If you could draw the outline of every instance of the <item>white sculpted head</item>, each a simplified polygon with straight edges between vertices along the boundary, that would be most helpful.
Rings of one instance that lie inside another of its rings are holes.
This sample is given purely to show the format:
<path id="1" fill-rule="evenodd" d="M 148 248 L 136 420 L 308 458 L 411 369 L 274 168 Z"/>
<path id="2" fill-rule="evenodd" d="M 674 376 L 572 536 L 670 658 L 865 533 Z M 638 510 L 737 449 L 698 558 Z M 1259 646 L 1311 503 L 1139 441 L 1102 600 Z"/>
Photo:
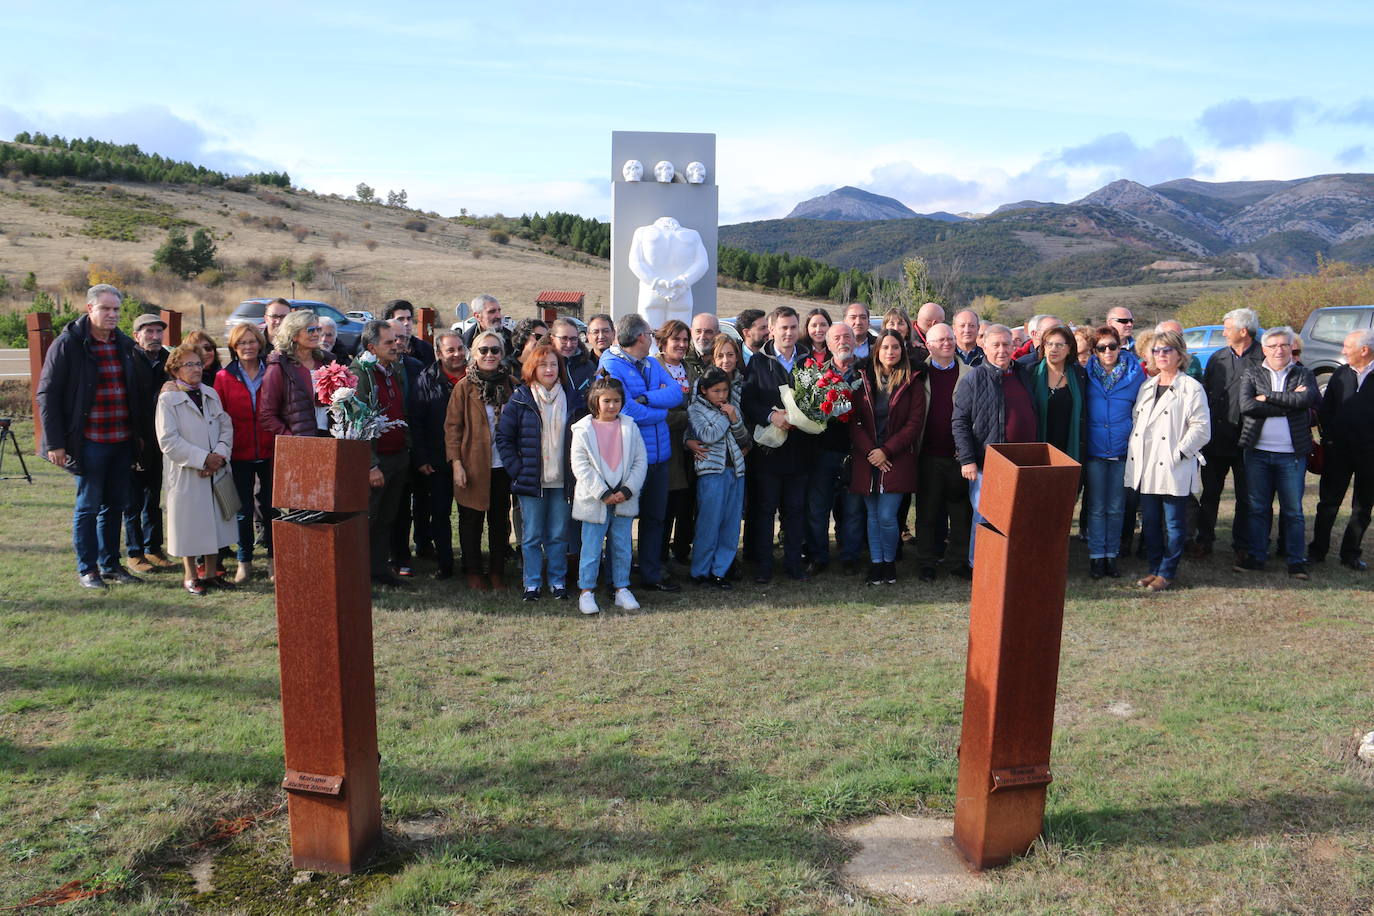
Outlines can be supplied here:
<path id="1" fill-rule="evenodd" d="M 673 164 L 666 160 L 658 162 L 654 168 L 654 172 L 656 180 L 661 183 L 670 183 L 674 180 L 675 170 Z"/>
<path id="2" fill-rule="evenodd" d="M 696 161 L 688 163 L 685 169 L 686 178 L 688 183 L 695 184 L 701 184 L 705 183 L 706 177 L 706 168 L 703 163 Z"/>
<path id="3" fill-rule="evenodd" d="M 630 182 L 638 182 L 642 180 L 644 172 L 644 167 L 641 161 L 634 159 L 630 159 L 625 162 L 622 169 L 622 174 L 625 181 Z"/>

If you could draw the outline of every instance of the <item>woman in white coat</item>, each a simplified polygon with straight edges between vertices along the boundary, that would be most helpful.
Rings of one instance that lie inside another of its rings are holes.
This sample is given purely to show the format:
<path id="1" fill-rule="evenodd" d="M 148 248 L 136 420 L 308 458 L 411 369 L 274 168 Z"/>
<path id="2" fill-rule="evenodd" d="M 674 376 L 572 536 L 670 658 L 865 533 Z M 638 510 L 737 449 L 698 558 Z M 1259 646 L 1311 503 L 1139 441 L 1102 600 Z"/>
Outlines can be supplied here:
<path id="1" fill-rule="evenodd" d="M 1200 492 L 1201 449 L 1210 441 L 1210 416 L 1203 385 L 1185 373 L 1189 357 L 1181 333 L 1165 330 L 1154 335 L 1149 356 L 1158 372 L 1139 389 L 1133 413 L 1133 425 L 1125 467 L 1126 485 L 1138 490 L 1149 572 L 1136 584 L 1155 592 L 1167 589 L 1176 577 L 1185 539 L 1188 496 Z"/>
<path id="2" fill-rule="evenodd" d="M 214 488 L 215 479 L 229 474 L 228 463 L 232 450 L 232 422 L 213 387 L 203 384 L 201 355 L 192 347 L 183 344 L 169 356 L 165 369 L 173 379 L 164 385 L 157 401 L 155 421 L 159 445 L 164 456 L 164 489 L 167 507 L 167 547 L 170 554 L 183 557 L 185 590 L 202 597 L 210 584 L 232 589 L 232 583 L 218 579 L 204 580 L 197 576 L 198 560 L 208 569 L 221 548 L 236 542 L 236 505 L 227 513 L 217 504 Z M 223 488 L 232 493 L 233 485 Z"/>

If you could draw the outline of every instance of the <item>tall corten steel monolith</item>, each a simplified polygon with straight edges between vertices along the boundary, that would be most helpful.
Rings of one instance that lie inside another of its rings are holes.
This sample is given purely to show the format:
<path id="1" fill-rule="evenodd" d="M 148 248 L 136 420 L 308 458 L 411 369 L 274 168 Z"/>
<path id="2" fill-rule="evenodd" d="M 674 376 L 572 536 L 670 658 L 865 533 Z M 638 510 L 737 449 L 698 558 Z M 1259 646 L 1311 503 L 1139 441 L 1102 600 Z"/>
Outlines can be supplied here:
<path id="1" fill-rule="evenodd" d="M 430 307 L 421 307 L 416 315 L 415 335 L 432 345 L 436 328 L 437 314 L 436 310 Z"/>
<path id="2" fill-rule="evenodd" d="M 287 790 L 293 863 L 296 868 L 350 874 L 364 863 L 380 838 L 381 824 L 367 519 L 370 448 L 366 441 L 280 436 L 275 441 L 273 501 L 279 507 L 334 513 L 322 522 L 307 524 L 278 519 L 273 525 L 286 773 L 282 786 Z"/>
<path id="3" fill-rule="evenodd" d="M 43 445 L 41 415 L 37 398 L 37 391 L 45 358 L 54 340 L 50 313 L 44 312 L 30 313 L 26 319 L 27 338 L 30 366 L 30 390 L 34 431 L 35 453 L 40 457 L 46 457 Z"/>
<path id="4" fill-rule="evenodd" d="M 1068 541 L 1081 466 L 1064 452 L 1042 442 L 988 445 L 985 460 L 979 510 L 986 522 L 977 530 L 963 718 L 953 840 L 964 858 L 976 870 L 998 866 L 1027 851 L 1041 831 L 1047 786 L 1051 780 L 1050 755 L 1067 571 Z"/>

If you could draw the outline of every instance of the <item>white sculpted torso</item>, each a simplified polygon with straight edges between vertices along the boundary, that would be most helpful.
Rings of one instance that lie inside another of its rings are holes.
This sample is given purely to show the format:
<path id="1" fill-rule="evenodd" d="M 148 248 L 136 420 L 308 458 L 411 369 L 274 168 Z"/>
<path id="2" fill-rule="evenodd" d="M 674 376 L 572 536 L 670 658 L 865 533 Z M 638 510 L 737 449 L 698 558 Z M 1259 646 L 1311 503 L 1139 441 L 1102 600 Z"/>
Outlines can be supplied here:
<path id="1" fill-rule="evenodd" d="M 691 325 L 693 303 L 691 286 L 705 274 L 708 268 L 708 256 L 698 232 L 682 226 L 672 217 L 660 217 L 652 225 L 636 228 L 629 253 L 629 266 L 640 282 L 638 310 L 654 329 L 675 318 Z"/>

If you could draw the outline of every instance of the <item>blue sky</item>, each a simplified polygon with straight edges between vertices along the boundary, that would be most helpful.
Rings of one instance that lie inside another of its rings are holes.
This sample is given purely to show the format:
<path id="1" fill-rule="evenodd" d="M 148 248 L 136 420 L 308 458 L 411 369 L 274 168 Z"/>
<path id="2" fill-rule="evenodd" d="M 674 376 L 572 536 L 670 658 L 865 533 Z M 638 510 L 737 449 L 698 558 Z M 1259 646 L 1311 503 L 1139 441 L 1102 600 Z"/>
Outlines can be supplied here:
<path id="1" fill-rule="evenodd" d="M 406 188 L 411 204 L 446 214 L 566 210 L 603 218 L 609 214 L 609 143 L 612 130 L 678 130 L 716 133 L 722 223 L 784 216 L 796 201 L 848 184 L 896 197 L 917 210 L 985 211 L 1019 199 L 1071 201 L 1118 177 L 1153 183 L 1179 177 L 1219 180 L 1291 178 L 1334 171 L 1374 171 L 1374 82 L 1367 39 L 1374 34 L 1374 4 L 1333 0 L 1314 7 L 1271 0 L 1126 3 L 772 3 L 454 3 L 101 3 L 6 0 L 7 47 L 29 51 L 0 57 L 0 136 L 34 129 L 138 143 L 146 149 L 229 169 L 286 168 L 300 186 L 348 195 L 361 180 L 380 190 Z"/>

